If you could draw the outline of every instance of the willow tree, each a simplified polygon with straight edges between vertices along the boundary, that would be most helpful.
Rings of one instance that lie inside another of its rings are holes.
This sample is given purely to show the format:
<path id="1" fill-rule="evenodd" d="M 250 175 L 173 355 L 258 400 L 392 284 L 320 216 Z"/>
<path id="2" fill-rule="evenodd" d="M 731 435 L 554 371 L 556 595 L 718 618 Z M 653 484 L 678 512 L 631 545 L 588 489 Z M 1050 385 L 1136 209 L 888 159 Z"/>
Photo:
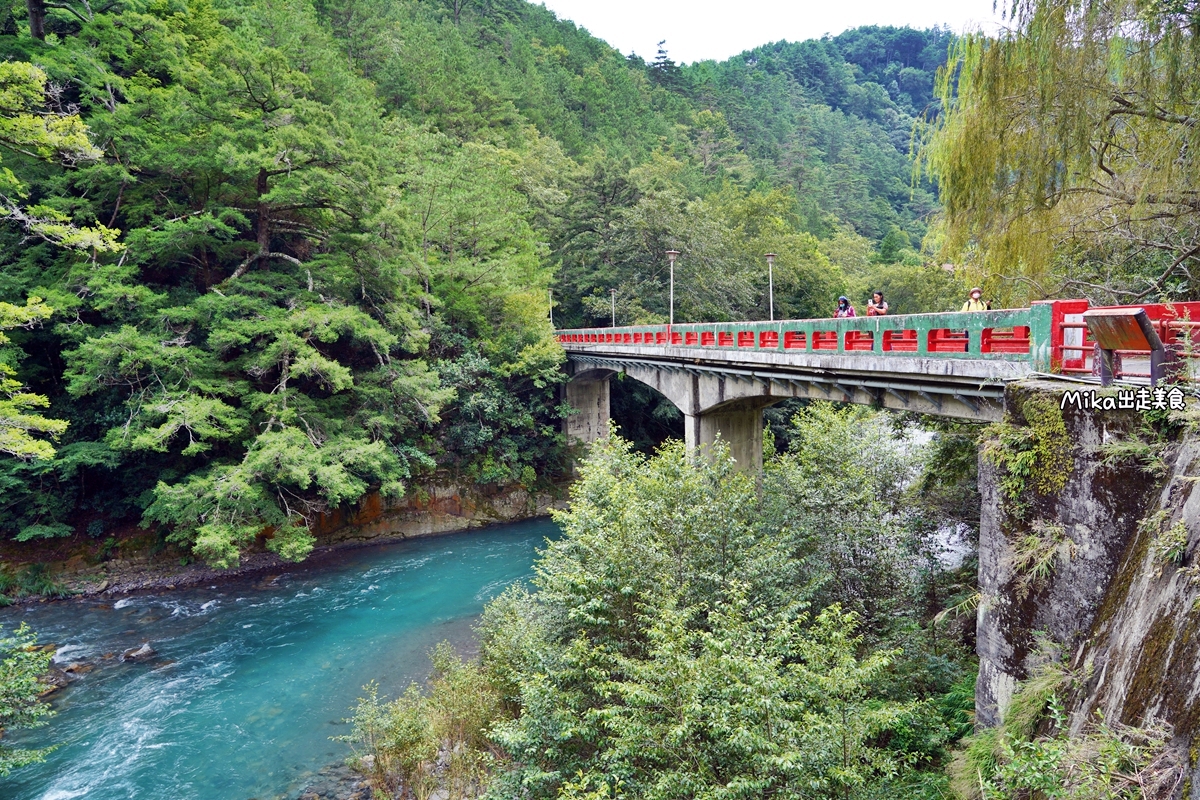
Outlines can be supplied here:
<path id="1" fill-rule="evenodd" d="M 937 88 L 944 110 L 921 147 L 921 162 L 939 182 L 944 209 L 943 257 L 973 265 L 998 299 L 1012 301 L 1067 293 L 1123 302 L 1188 296 L 1200 289 L 1200 25 L 1200 3 L 1195 0 L 1011 0 L 1009 29 L 994 38 L 978 34 L 959 39 L 939 77 Z"/>

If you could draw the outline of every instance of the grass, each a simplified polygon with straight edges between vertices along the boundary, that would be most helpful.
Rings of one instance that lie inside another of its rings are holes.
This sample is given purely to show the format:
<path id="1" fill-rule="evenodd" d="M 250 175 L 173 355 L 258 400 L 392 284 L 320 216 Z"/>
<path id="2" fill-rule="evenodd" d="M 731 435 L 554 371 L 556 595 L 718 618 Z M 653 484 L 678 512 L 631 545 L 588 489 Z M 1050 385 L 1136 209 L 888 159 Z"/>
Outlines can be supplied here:
<path id="1" fill-rule="evenodd" d="M 60 598 L 68 596 L 72 593 L 53 578 L 46 564 L 35 563 L 15 572 L 5 569 L 0 571 L 0 605 L 8 605 L 16 600 L 28 597 Z"/>

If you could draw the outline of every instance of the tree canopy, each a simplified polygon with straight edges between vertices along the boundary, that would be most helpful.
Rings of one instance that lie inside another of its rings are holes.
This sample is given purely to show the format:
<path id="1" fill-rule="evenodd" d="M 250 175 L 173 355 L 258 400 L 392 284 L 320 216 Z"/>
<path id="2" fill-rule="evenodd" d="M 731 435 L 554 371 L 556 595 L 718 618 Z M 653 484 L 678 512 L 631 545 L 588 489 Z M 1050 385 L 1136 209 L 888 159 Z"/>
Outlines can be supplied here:
<path id="1" fill-rule="evenodd" d="M 920 263 L 914 250 L 930 195 L 907 188 L 907 140 L 897 135 L 923 97 L 914 78 L 904 97 L 886 88 L 945 43 L 945 33 L 881 29 L 814 45 L 823 55 L 810 63 L 744 55 L 725 64 L 674 65 L 666 51 L 652 64 L 627 57 L 542 8 L 522 1 L 336 0 L 232 3 L 227 0 L 124 1 L 106 6 L 32 2 L 0 9 L 0 131 L 6 216 L 0 223 L 0 325 L 11 328 L 0 364 L 0 449 L 28 458 L 0 460 L 0 532 L 23 541 L 142 526 L 183 551 L 227 567 L 258 542 L 291 559 L 306 555 L 320 514 L 375 492 L 394 498 L 429 480 L 547 486 L 567 463 L 558 392 L 563 354 L 549 334 L 550 296 L 560 325 L 606 320 L 614 288 L 619 323 L 666 318 L 665 249 L 680 249 L 678 314 L 698 320 L 767 317 L 765 252 L 776 252 L 776 312 L 788 316 L 823 316 L 836 295 L 901 284 Z M 762 127 L 778 104 L 786 114 Z"/>
<path id="2" fill-rule="evenodd" d="M 422 793 L 455 782 L 455 764 L 473 763 L 472 777 L 493 798 L 618 798 L 770 797 L 812 799 L 944 797 L 945 779 L 936 774 L 947 744 L 970 730 L 963 713 L 973 679 L 961 646 L 931 638 L 921 626 L 927 603 L 940 607 L 954 579 L 930 557 L 942 518 L 912 481 L 927 454 L 914 442 L 893 434 L 883 413 L 816 404 L 791 420 L 789 447 L 767 458 L 761 494 L 753 477 L 737 471 L 720 444 L 704 458 L 695 458 L 677 441 L 646 457 L 615 434 L 594 446 L 573 487 L 571 508 L 556 516 L 564 532 L 541 553 L 532 585 L 511 587 L 484 610 L 480 664 L 445 666 L 445 653 L 434 654 L 436 674 L 426 696 L 417 687 L 389 702 L 369 691 L 356 712 L 351 740 L 376 788 Z M 444 695 L 448 679 L 461 687 L 453 701 Z M 450 766 L 434 770 L 440 745 Z"/>

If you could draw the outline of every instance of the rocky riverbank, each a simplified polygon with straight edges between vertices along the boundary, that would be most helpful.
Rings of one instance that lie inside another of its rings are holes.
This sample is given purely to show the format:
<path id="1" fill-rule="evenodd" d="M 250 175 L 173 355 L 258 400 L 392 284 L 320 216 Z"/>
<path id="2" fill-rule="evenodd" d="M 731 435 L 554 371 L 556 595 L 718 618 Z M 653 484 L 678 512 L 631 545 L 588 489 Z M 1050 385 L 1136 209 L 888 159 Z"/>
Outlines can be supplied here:
<path id="1" fill-rule="evenodd" d="M 322 515 L 314 527 L 317 543 L 308 563 L 342 549 L 452 533 L 547 516 L 551 509 L 565 505 L 566 485 L 561 484 L 548 491 L 532 492 L 523 487 L 423 486 L 399 501 L 388 501 L 376 494 L 366 495 L 357 505 Z M 91 542 L 55 557 L 36 556 L 16 569 L 45 565 L 46 589 L 52 597 L 78 597 L 115 596 L 142 591 L 164 591 L 216 583 L 228 579 L 285 571 L 295 566 L 260 545 L 243 556 L 237 568 L 218 569 L 194 562 L 174 548 L 155 547 L 156 539 L 141 531 L 135 531 L 106 549 Z M 12 599 L 15 604 L 47 600 L 47 593 L 32 592 Z M 11 553 L 0 555 L 0 560 L 12 561 Z"/>
<path id="2" fill-rule="evenodd" d="M 373 795 L 370 787 L 361 775 L 345 764 L 336 764 L 322 769 L 304 784 L 304 788 L 296 794 L 294 800 L 372 800 Z"/>

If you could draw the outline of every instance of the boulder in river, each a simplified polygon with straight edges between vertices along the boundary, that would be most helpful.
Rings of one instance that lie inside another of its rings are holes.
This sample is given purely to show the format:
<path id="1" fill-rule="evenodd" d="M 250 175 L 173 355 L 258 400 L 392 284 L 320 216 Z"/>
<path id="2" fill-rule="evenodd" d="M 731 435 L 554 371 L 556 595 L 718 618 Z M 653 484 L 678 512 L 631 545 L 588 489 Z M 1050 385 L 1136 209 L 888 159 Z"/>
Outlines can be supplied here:
<path id="1" fill-rule="evenodd" d="M 39 678 L 44 687 L 39 693 L 39 697 L 45 697 L 55 692 L 68 685 L 73 678 L 62 670 L 56 667 L 51 667 L 48 671 Z"/>
<path id="2" fill-rule="evenodd" d="M 128 661 L 139 662 L 147 660 L 157 655 L 157 652 L 147 642 L 142 644 L 139 648 L 130 649 L 123 654 L 122 661 Z"/>

